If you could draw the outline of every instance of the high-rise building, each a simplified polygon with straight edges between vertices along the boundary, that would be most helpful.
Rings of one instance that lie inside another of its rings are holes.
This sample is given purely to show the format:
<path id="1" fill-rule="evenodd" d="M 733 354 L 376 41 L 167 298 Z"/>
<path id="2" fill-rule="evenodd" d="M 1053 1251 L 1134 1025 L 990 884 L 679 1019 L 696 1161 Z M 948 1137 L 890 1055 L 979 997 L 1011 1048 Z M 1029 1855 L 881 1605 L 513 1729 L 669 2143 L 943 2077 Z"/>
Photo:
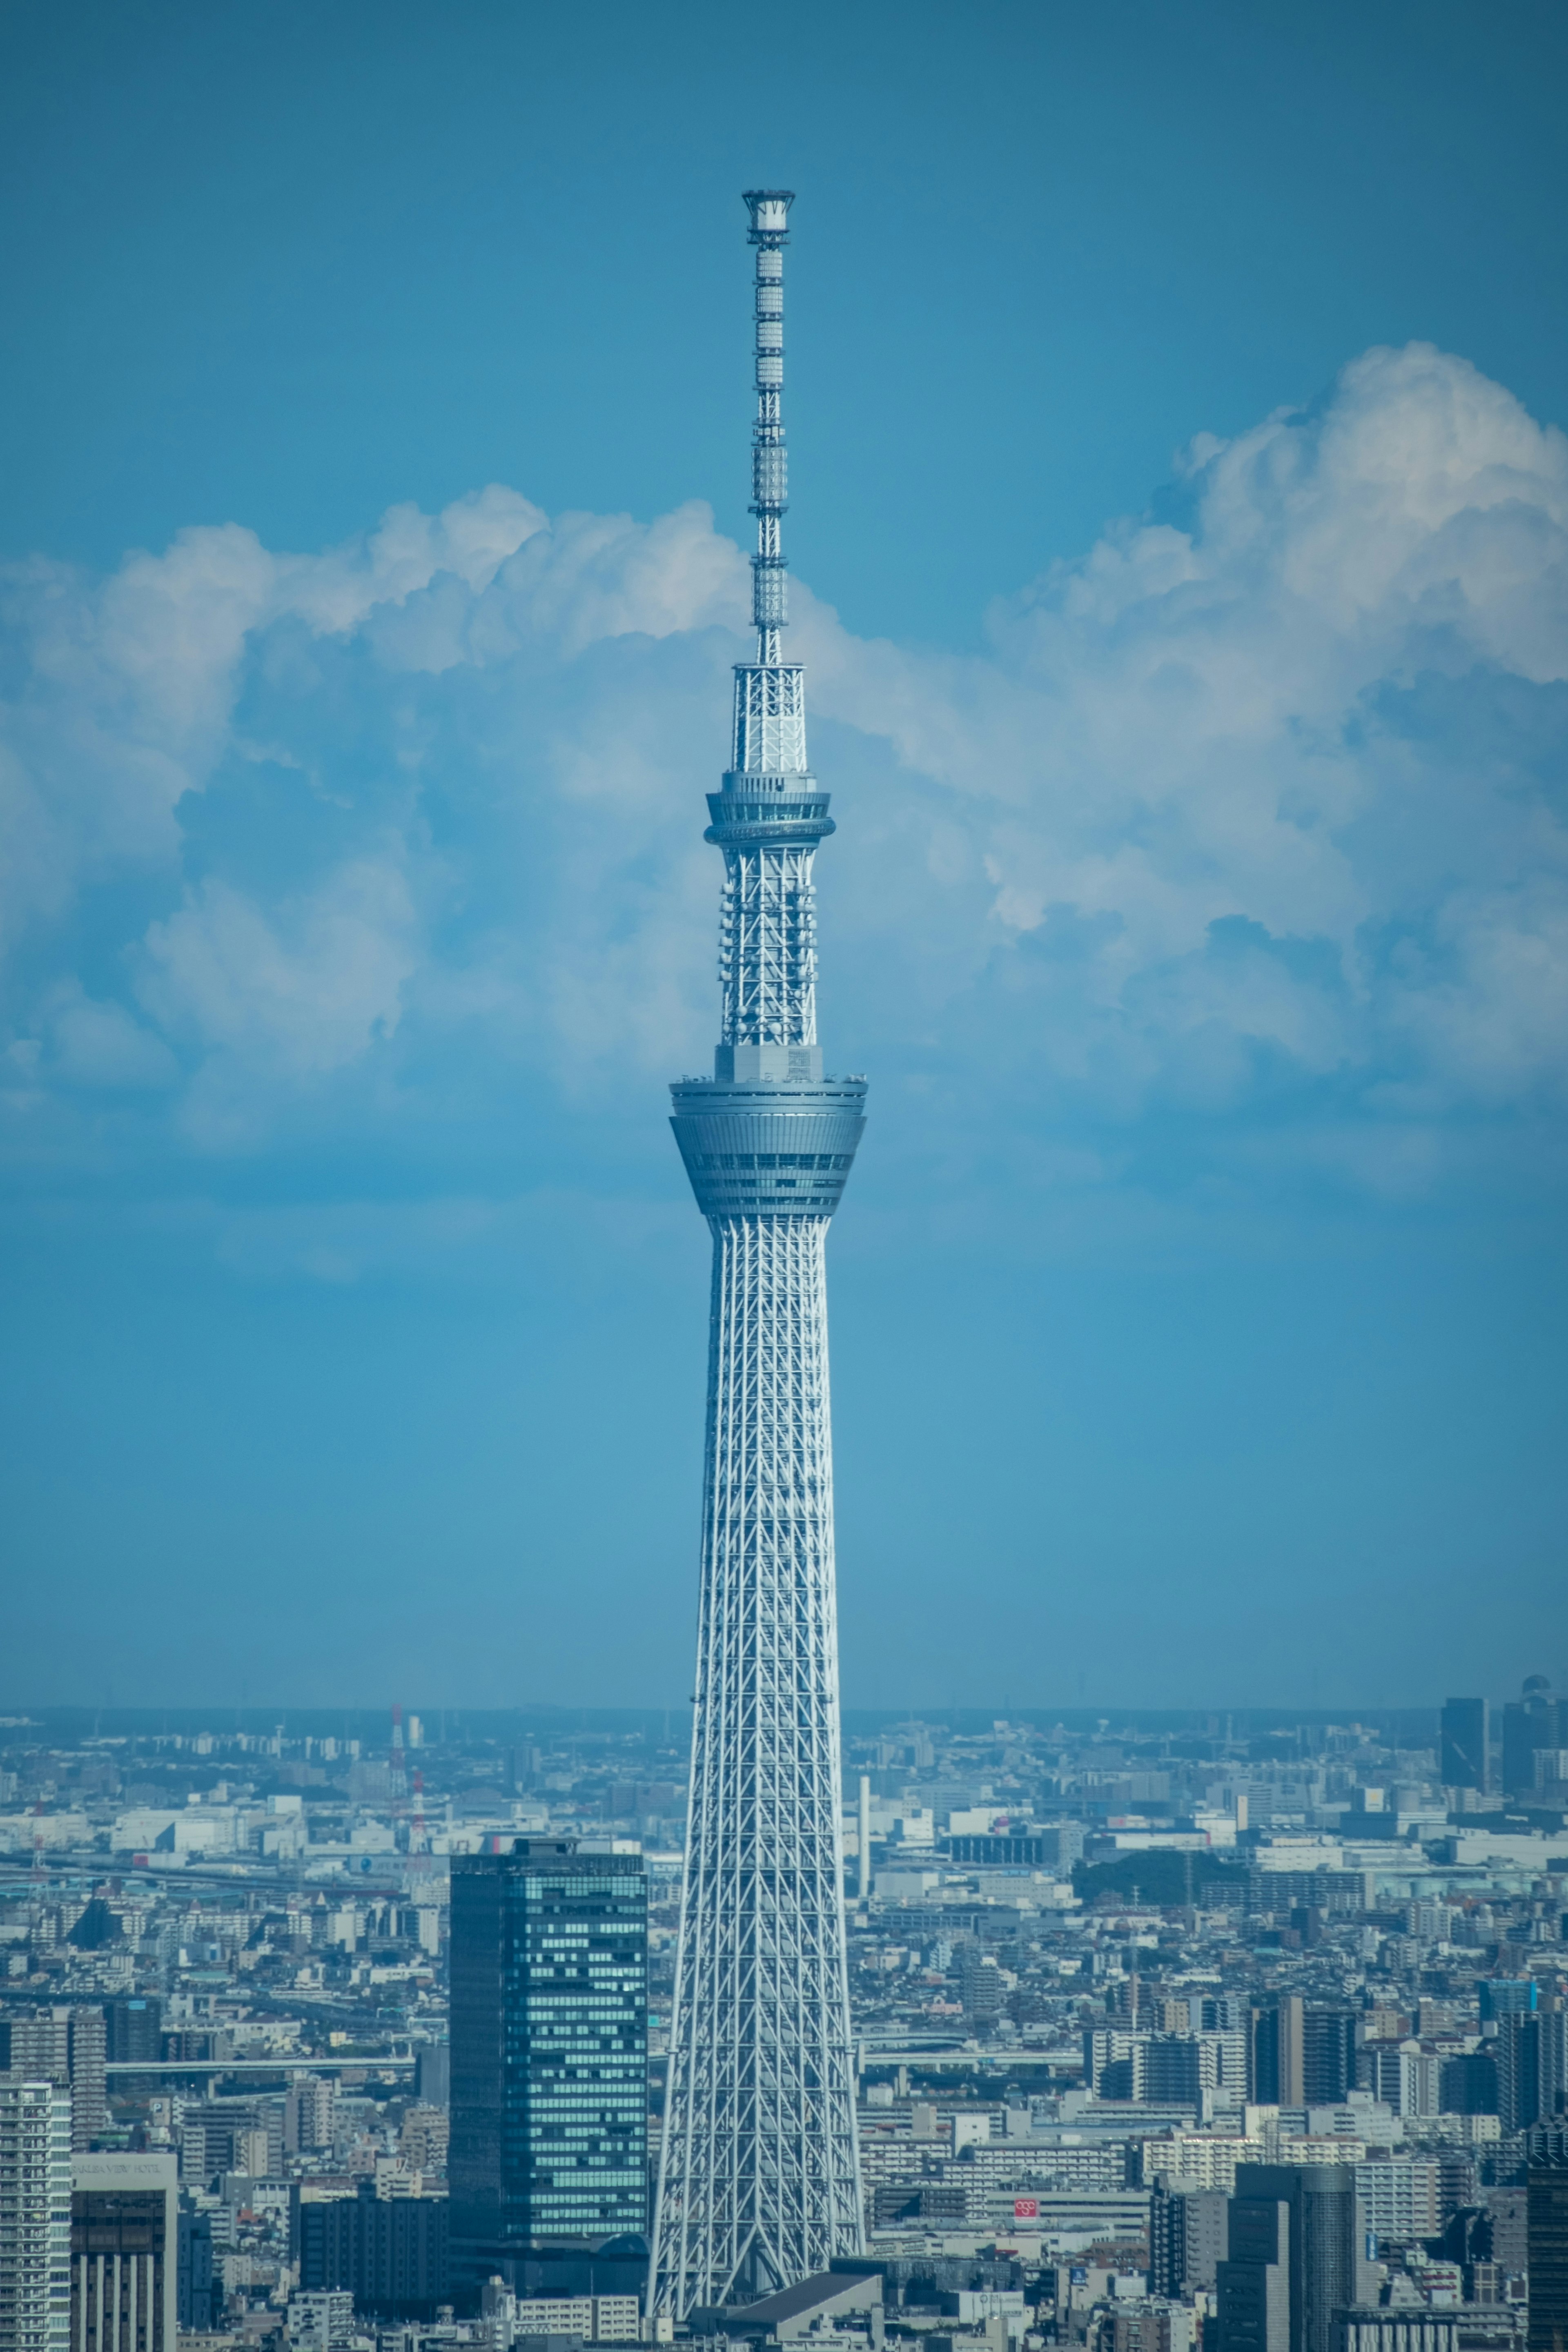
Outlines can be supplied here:
<path id="1" fill-rule="evenodd" d="M 1482 2023 L 1499 2021 L 1509 2015 L 1537 2013 L 1540 1999 L 1540 1987 L 1533 1978 L 1481 1978 L 1479 1987 L 1479 2014 Z"/>
<path id="2" fill-rule="evenodd" d="M 1499 2111 L 1499 2084 L 1495 2059 L 1482 2051 L 1443 2059 L 1439 2074 L 1439 2113 L 1496 2115 Z"/>
<path id="3" fill-rule="evenodd" d="M 1441 2166 L 1436 2158 L 1419 2155 L 1400 2155 L 1356 2168 L 1357 2200 L 1362 2228 L 1373 2242 L 1411 2245 L 1436 2235 L 1441 2221 Z"/>
<path id="4" fill-rule="evenodd" d="M 363 2180 L 356 2194 L 300 2202 L 297 2220 L 300 2290 L 314 2294 L 345 2293 L 361 2309 L 384 2317 L 432 2319 L 450 2294 L 449 2200 L 439 2197 L 377 2197 L 374 2182 Z"/>
<path id="5" fill-rule="evenodd" d="M 72 2095 L 73 2147 L 86 2150 L 102 2132 L 107 2119 L 105 2062 L 106 2048 L 104 2011 L 98 2006 L 81 2003 L 22 2013 L 0 2023 L 0 2068 L 69 2089 Z"/>
<path id="6" fill-rule="evenodd" d="M 1214 2104 L 1240 2107 L 1247 2096 L 1247 2037 L 1243 2032 L 1136 2032 L 1115 2028 L 1090 2029 L 1082 2035 L 1084 2085 L 1104 2098 L 1190 2105 L 1195 2112 Z M 1168 2005 L 1188 2016 L 1187 2003 Z M 1139 2014 L 1148 2014 L 1152 2005 L 1143 2002 Z"/>
<path id="7" fill-rule="evenodd" d="M 79 2154 L 73 2159 L 70 2209 L 70 2335 L 72 2344 L 107 2352 L 176 2352 L 178 2327 L 179 2206 L 176 2162 L 173 2154 Z"/>
<path id="8" fill-rule="evenodd" d="M 330 2149 L 333 2145 L 338 2087 L 335 2078 L 307 2074 L 298 2076 L 290 2085 L 285 2101 L 284 2146 L 291 2151 Z"/>
<path id="9" fill-rule="evenodd" d="M 1563 2126 L 1568 2112 L 1568 2011 L 1553 2004 L 1536 2012 L 1516 2011 L 1498 2018 L 1495 2041 L 1489 2045 L 1495 2055 L 1498 2086 L 1497 2108 L 1504 2132 L 1525 2130 L 1536 2126 Z"/>
<path id="10" fill-rule="evenodd" d="M 825 1076 L 816 1024 L 813 856 L 833 824 L 807 765 L 803 670 L 781 654 L 785 612 L 783 266 L 791 194 L 756 190 L 747 194 L 755 263 L 757 415 L 752 435 L 754 658 L 736 667 L 731 764 L 710 805 L 708 838 L 724 856 L 720 959 L 723 1013 L 713 1077 L 675 1085 L 673 1129 L 713 1244 L 706 1459 L 689 1822 L 651 2289 L 661 2315 L 765 2296 L 861 2250 L 863 2242 L 841 1872 L 841 1801 L 825 1244 L 863 1129 L 864 1081 Z"/>
<path id="11" fill-rule="evenodd" d="M 108 2122 L 105 2013 L 101 2007 L 81 2002 L 71 2008 L 68 2030 L 68 2051 L 73 2120 L 73 2150 L 87 2152 L 102 2135 Z"/>
<path id="12" fill-rule="evenodd" d="M 1299 2352 L 1292 2336 L 1290 2305 L 1290 2210 L 1287 2200 L 1256 2196 L 1229 2201 L 1226 2256 L 1216 2263 L 1216 2313 L 1218 2352 Z"/>
<path id="13" fill-rule="evenodd" d="M 1365 2045 L 1360 2053 L 1362 2085 L 1400 2116 L 1422 2116 L 1439 2112 L 1444 2063 L 1436 2054 L 1422 2051 L 1418 2042 L 1409 2040 L 1402 2042 L 1383 2042 Z"/>
<path id="14" fill-rule="evenodd" d="M 34 2080 L 46 2080 L 67 2089 L 69 2085 L 69 2009 L 62 2004 L 49 2009 L 25 2012 L 0 2022 L 0 2068 Z"/>
<path id="15" fill-rule="evenodd" d="M 0 2347 L 6 2352 L 68 2352 L 71 2343 L 71 2106 L 69 2090 L 52 2081 L 0 2073 Z"/>
<path id="16" fill-rule="evenodd" d="M 582 1850 L 574 1839 L 517 1838 L 509 1853 L 457 1857 L 452 1864 L 449 2178 L 454 2288 L 470 2302 L 487 2278 L 500 2274 L 515 2293 L 617 2293 L 642 2283 L 647 2263 L 647 1880 L 640 1854 Z"/>
<path id="17" fill-rule="evenodd" d="M 1158 2179 L 1151 2195 L 1150 2249 L 1150 2293 L 1154 2295 L 1177 2301 L 1197 2290 L 1215 2291 L 1218 2264 L 1227 2257 L 1229 2199 L 1224 2190 L 1176 2190 Z"/>
<path id="18" fill-rule="evenodd" d="M 1568 1745 L 1568 1703 L 1557 1703 L 1547 1677 L 1536 1674 L 1524 1679 L 1520 1700 L 1506 1705 L 1503 1711 L 1501 1771 L 1503 1793 L 1510 1795 L 1528 1795 L 1537 1785 L 1535 1757 L 1537 1749 L 1555 1749 Z"/>
<path id="19" fill-rule="evenodd" d="M 1339 2105 L 1356 2085 L 1356 2013 L 1347 2007 L 1308 2005 L 1302 2011 L 1302 2097 L 1306 2105 Z"/>
<path id="20" fill-rule="evenodd" d="M 1489 1761 L 1489 1707 L 1485 1698 L 1449 1697 L 1442 1708 L 1440 1725 L 1440 1778 L 1444 1787 L 1469 1789 L 1487 1793 L 1491 1785 Z"/>
<path id="21" fill-rule="evenodd" d="M 1349 2166 L 1238 2165 L 1229 2214 L 1227 2259 L 1218 2272 L 1220 2352 L 1334 2352 L 1334 2314 L 1356 2305 L 1357 2225 L 1355 2174 Z M 1279 2343 L 1281 2306 L 1286 2315 L 1286 2344 Z"/>
<path id="22" fill-rule="evenodd" d="M 1254 2014 L 1253 2024 L 1252 2095 L 1258 2103 L 1294 2106 L 1305 2105 L 1303 2001 L 1300 1995 L 1279 1995 Z"/>
<path id="23" fill-rule="evenodd" d="M 450 2050 L 447 2044 L 424 2044 L 418 2051 L 416 2062 L 416 2095 L 421 2103 L 442 2106 L 448 2105 L 450 2095 Z"/>
<path id="24" fill-rule="evenodd" d="M 151 2067 L 156 2067 L 162 2056 L 162 2001 L 152 1996 L 126 1996 L 110 2001 L 106 2011 L 107 2057 L 117 2065 L 143 2061 Z"/>
<path id="25" fill-rule="evenodd" d="M 1528 2174 L 1529 2352 L 1568 2352 L 1568 2164 L 1531 2165 Z"/>
<path id="26" fill-rule="evenodd" d="M 211 2215 L 183 2203 L 178 2218 L 176 2306 L 179 2331 L 187 2334 L 211 2333 L 218 2324 L 223 2300 L 221 2275 L 215 2273 Z"/>

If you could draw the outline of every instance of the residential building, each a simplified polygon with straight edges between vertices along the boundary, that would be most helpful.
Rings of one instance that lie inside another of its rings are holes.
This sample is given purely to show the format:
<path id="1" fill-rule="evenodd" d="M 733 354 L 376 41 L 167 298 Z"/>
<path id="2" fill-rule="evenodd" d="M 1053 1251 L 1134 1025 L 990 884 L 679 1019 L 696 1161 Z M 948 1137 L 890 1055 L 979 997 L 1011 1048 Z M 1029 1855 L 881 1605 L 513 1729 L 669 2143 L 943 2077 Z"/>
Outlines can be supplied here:
<path id="1" fill-rule="evenodd" d="M 213 2331 L 218 2324 L 223 2301 L 220 2277 L 215 2272 L 211 2214 L 196 2211 L 183 2201 L 177 2222 L 176 2305 L 178 2327 L 181 2334 L 204 2334 Z"/>
<path id="2" fill-rule="evenodd" d="M 1222 2190 L 1174 2190 L 1157 2181 L 1151 2197 L 1149 2292 L 1156 2297 L 1174 2298 L 1216 2288 L 1218 2264 L 1227 2257 L 1229 2198 Z"/>
<path id="3" fill-rule="evenodd" d="M 71 2091 L 73 2148 L 87 2149 L 102 2131 L 106 2120 L 105 2022 L 103 2009 L 89 2004 L 58 2005 L 0 2021 L 0 2067 L 36 2079 L 46 2079 Z"/>
<path id="4" fill-rule="evenodd" d="M 1253 2053 L 1251 2095 L 1258 2103 L 1297 2107 L 1305 2104 L 1304 2004 L 1300 1995 L 1279 1995 L 1268 2006 L 1255 2011 L 1252 2023 Z"/>
<path id="5" fill-rule="evenodd" d="M 1499 2087 L 1496 2060 L 1486 2052 L 1466 2053 L 1442 2060 L 1439 2070 L 1439 2113 L 1459 2115 L 1499 2114 Z"/>
<path id="6" fill-rule="evenodd" d="M 107 2057 L 117 2064 L 145 2061 L 151 2067 L 157 2064 L 161 2057 L 163 2003 L 155 1995 L 132 1995 L 113 2000 L 106 2006 Z"/>
<path id="7" fill-rule="evenodd" d="M 1399 2116 L 1424 2116 L 1440 2112 L 1443 2062 L 1435 2054 L 1423 2051 L 1418 2042 L 1408 2040 L 1399 2043 L 1386 2042 L 1364 2044 L 1359 2055 L 1362 2085 Z"/>
<path id="8" fill-rule="evenodd" d="M 1356 2085 L 1356 2013 L 1347 2007 L 1304 2004 L 1301 2016 L 1302 2056 L 1302 2101 L 1309 2105 L 1339 2105 Z"/>
<path id="9" fill-rule="evenodd" d="M 286 2333 L 291 2352 L 331 2352 L 349 2343 L 354 2331 L 354 2305 L 353 2294 L 345 2290 L 300 2291 L 289 2297 L 286 2321 Z"/>
<path id="10" fill-rule="evenodd" d="M 71 2105 L 68 2089 L 55 2082 L 0 2074 L 0 2346 L 4 2352 L 69 2352 L 71 2285 Z"/>
<path id="11" fill-rule="evenodd" d="M 1527 2130 L 1539 2124 L 1550 2124 L 1568 2107 L 1568 2011 L 1559 2008 L 1540 2012 L 1521 2010 L 1497 2018 L 1495 2037 L 1488 2046 L 1497 2078 L 1496 2111 L 1505 2133 Z"/>
<path id="12" fill-rule="evenodd" d="M 1384 2243 L 1417 2244 L 1436 2234 L 1441 2225 L 1441 2168 L 1437 2158 L 1420 2156 L 1399 2156 L 1362 2163 L 1355 2168 L 1355 2187 L 1363 2232 Z"/>

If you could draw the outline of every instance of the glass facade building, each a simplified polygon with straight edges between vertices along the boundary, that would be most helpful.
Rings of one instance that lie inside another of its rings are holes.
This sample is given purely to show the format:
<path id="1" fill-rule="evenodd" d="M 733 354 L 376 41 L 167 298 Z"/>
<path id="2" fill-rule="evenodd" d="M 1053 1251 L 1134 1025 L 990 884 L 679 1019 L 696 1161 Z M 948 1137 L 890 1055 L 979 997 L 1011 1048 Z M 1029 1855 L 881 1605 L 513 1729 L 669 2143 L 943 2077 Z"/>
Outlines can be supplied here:
<path id="1" fill-rule="evenodd" d="M 647 1881 L 640 1855 L 580 1851 L 574 1840 L 518 1838 L 508 1852 L 454 1858 L 451 1871 L 451 2132 L 448 2156 L 453 2287 L 467 2300 L 498 2273 L 517 2292 L 616 2293 L 646 2270 L 648 2189 L 647 2143 Z"/>

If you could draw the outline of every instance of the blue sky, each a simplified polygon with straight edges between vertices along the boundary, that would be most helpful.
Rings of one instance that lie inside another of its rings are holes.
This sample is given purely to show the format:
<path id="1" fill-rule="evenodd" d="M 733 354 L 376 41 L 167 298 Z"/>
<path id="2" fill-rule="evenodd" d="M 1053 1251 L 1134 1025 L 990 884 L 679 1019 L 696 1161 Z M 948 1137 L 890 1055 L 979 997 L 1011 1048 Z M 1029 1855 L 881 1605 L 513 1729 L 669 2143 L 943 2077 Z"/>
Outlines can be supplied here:
<path id="1" fill-rule="evenodd" d="M 841 826 L 819 861 L 828 1058 L 872 1076 L 872 1129 L 832 1243 L 844 1675 L 851 1704 L 1414 1704 L 1565 1665 L 1563 1193 L 1568 967 L 1564 20 L 1537 7 L 795 7 L 777 24 L 716 8 L 353 5 L 14 7 L 0 32 L 0 416 L 10 457 L 0 488 L 0 1204 L 9 1701 L 664 1704 L 689 1688 L 707 1252 L 665 1125 L 664 1083 L 710 1053 L 718 860 L 699 838 L 744 634 L 748 274 L 740 187 L 798 189 L 787 292 L 797 648 L 809 663 L 814 756 Z"/>

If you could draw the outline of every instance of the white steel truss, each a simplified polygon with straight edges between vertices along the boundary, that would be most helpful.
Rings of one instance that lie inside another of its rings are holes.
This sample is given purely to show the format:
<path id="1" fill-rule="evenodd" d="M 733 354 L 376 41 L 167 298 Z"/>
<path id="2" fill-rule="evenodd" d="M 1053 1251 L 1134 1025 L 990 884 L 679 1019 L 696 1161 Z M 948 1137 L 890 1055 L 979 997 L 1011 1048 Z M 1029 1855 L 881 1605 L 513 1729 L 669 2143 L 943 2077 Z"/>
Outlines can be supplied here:
<path id="1" fill-rule="evenodd" d="M 755 661 L 737 667 L 732 769 L 709 803 L 726 866 L 721 926 L 722 1038 L 713 1078 L 678 1085 L 673 1124 L 714 1244 L 692 1779 L 668 2095 L 650 2271 L 650 2307 L 683 2319 L 694 2307 L 747 2302 L 864 2250 L 846 1954 L 825 1248 L 827 1224 L 863 1129 L 864 1081 L 823 1078 L 816 1038 L 813 856 L 832 824 L 805 764 L 804 672 L 779 658 L 784 616 L 782 253 L 791 197 L 778 191 L 748 194 L 757 264 L 757 420 L 753 432 Z"/>
<path id="2" fill-rule="evenodd" d="M 862 2244 L 839 1849 L 840 1789 L 825 1265 L 826 1218 L 716 1218 L 696 1729 L 682 1926 L 658 2227 L 658 2305 L 676 2311 L 761 2294 L 800 2280 Z"/>
<path id="3" fill-rule="evenodd" d="M 816 1044 L 816 928 L 812 845 L 728 849 L 721 904 L 720 976 L 723 994 L 721 1036 L 725 1043 Z"/>
<path id="4" fill-rule="evenodd" d="M 737 667 L 731 763 L 733 772 L 771 776 L 804 776 L 807 771 L 804 671 L 799 666 L 778 664 L 773 666 L 743 665 Z"/>

